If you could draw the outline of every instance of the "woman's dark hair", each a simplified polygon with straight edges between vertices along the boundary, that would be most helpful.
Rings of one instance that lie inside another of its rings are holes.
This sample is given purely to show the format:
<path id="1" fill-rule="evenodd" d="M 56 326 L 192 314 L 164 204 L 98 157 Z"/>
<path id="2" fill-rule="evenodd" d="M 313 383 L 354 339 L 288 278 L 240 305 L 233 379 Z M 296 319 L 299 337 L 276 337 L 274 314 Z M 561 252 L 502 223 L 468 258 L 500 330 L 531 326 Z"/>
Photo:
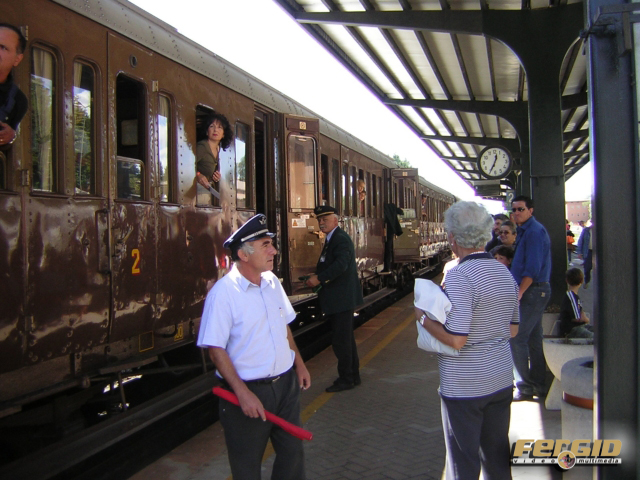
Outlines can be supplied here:
<path id="1" fill-rule="evenodd" d="M 225 116 L 220 113 L 215 112 L 207 116 L 206 116 L 201 125 L 200 139 L 207 139 L 207 131 L 210 125 L 215 122 L 219 122 L 222 126 L 224 131 L 224 136 L 220 143 L 220 149 L 226 150 L 230 146 L 233 139 L 233 131 L 229 122 Z"/>
<path id="2" fill-rule="evenodd" d="M 509 220 L 502 222 L 501 228 L 504 227 L 508 227 L 514 235 L 517 231 L 516 226 L 514 223 Z"/>

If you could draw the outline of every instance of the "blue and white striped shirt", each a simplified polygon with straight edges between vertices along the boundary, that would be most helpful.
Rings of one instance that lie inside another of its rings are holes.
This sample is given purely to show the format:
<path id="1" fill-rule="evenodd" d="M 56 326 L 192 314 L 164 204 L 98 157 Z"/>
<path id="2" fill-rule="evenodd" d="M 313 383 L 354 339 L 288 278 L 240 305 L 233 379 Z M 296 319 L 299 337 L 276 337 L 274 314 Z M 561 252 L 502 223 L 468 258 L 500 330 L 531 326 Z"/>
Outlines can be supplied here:
<path id="1" fill-rule="evenodd" d="M 513 382 L 513 361 L 509 342 L 510 336 L 510 324 L 519 324 L 518 287 L 509 270 L 503 265 L 486 253 L 474 253 L 463 258 L 459 264 L 448 272 L 445 290 L 452 304 L 452 308 L 448 315 L 444 328 L 450 334 L 467 336 L 467 342 L 460 351 L 460 356 L 438 355 L 440 376 L 440 392 L 443 397 L 465 398 L 486 396 L 511 386 Z"/>

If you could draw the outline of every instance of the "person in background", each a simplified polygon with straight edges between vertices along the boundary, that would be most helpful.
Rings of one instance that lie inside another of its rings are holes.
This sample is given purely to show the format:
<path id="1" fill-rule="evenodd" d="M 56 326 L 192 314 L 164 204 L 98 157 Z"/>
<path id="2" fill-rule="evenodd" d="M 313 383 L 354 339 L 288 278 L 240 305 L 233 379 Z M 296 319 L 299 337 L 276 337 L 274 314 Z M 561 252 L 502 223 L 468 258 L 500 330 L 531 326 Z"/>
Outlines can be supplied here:
<path id="1" fill-rule="evenodd" d="M 511 479 L 509 438 L 510 410 L 513 392 L 513 364 L 509 340 L 517 331 L 519 319 L 517 294 L 518 287 L 511 274 L 483 249 L 490 236 L 493 220 L 484 207 L 474 202 L 458 201 L 445 212 L 445 227 L 451 247 L 459 259 L 459 264 L 448 271 L 445 291 L 452 305 L 444 325 L 428 316 L 416 307 L 416 316 L 431 335 L 441 342 L 459 350 L 459 356 L 438 354 L 440 381 L 441 410 L 446 449 L 446 479 L 478 479 L 482 468 L 486 479 Z"/>
<path id="2" fill-rule="evenodd" d="M 205 118 L 202 124 L 203 136 L 204 138 L 197 143 L 196 148 L 196 179 L 199 184 L 207 190 L 211 186 L 218 190 L 217 185 L 221 177 L 219 161 L 219 153 L 221 149 L 226 150 L 230 146 L 233 139 L 233 132 L 227 119 L 224 115 L 217 113 L 213 113 Z"/>
<path id="3" fill-rule="evenodd" d="M 493 257 L 508 268 L 510 268 L 513 259 L 514 253 L 513 249 L 508 246 L 502 245 L 494 248 L 490 252 Z"/>
<path id="4" fill-rule="evenodd" d="M 565 277 L 568 289 L 562 302 L 560 314 L 560 335 L 569 338 L 593 338 L 593 330 L 589 323 L 589 319 L 583 310 L 581 301 L 578 294 L 579 289 L 583 282 L 584 278 L 583 272 L 577 268 L 571 268 L 566 273 Z"/>
<path id="5" fill-rule="evenodd" d="M 569 221 L 567 218 L 566 223 L 566 234 L 568 258 L 568 262 L 571 263 L 571 254 L 576 248 L 575 244 L 574 246 L 575 240 L 575 236 L 573 232 L 570 230 L 571 226 Z"/>
<path id="6" fill-rule="evenodd" d="M 516 241 L 517 235 L 517 228 L 515 224 L 508 220 L 503 222 L 499 230 L 499 236 L 501 244 L 509 247 L 513 249 Z"/>
<path id="7" fill-rule="evenodd" d="M 321 310 L 327 317 L 332 327 L 332 346 L 338 361 L 338 377 L 331 386 L 326 388 L 327 392 L 333 393 L 351 389 L 361 384 L 359 369 L 359 359 L 354 334 L 353 320 L 355 308 L 363 303 L 362 289 L 359 281 L 355 257 L 355 248 L 349 235 L 338 226 L 339 220 L 336 208 L 328 206 L 317 206 L 314 211 L 320 229 L 326 236 L 325 243 L 314 274 L 310 275 L 305 282 L 308 287 L 322 286 L 318 293 Z"/>
<path id="8" fill-rule="evenodd" d="M 512 205 L 515 221 L 518 226 L 514 257 L 511 266 L 511 272 L 519 286 L 518 298 L 520 302 L 520 325 L 518 333 L 511 341 L 512 350 L 515 367 L 520 378 L 516 383 L 518 391 L 514 396 L 514 401 L 533 400 L 533 396 L 544 397 L 546 393 L 545 381 L 546 367 L 543 350 L 542 316 L 550 298 L 551 288 L 549 281 L 551 273 L 551 257 L 550 238 L 544 226 L 533 217 L 534 204 L 531 198 L 524 196 L 519 196 L 513 199 Z"/>
<path id="9" fill-rule="evenodd" d="M 26 95 L 18 88 L 13 79 L 12 69 L 18 66 L 23 58 L 26 45 L 26 40 L 20 29 L 10 24 L 0 22 L 0 147 L 12 144 L 16 137 L 16 131 L 28 108 L 28 101 Z"/>
<path id="10" fill-rule="evenodd" d="M 386 203 L 384 206 L 384 216 L 385 226 L 384 230 L 385 234 L 384 263 L 382 274 L 390 274 L 393 267 L 393 248 L 394 238 L 403 234 L 401 225 L 398 219 L 398 215 L 404 215 L 404 211 L 392 203 Z"/>
<path id="11" fill-rule="evenodd" d="M 485 251 L 488 252 L 493 248 L 501 244 L 501 240 L 499 234 L 500 228 L 503 222 L 508 220 L 507 216 L 503 214 L 497 214 L 493 216 L 494 220 L 492 231 L 492 237 L 490 241 L 485 245 Z"/>
<path id="12" fill-rule="evenodd" d="M 366 212 L 365 211 L 365 204 L 366 194 L 365 181 L 361 179 L 359 179 L 356 185 L 358 194 L 358 198 L 360 206 L 360 216 L 364 216 Z"/>
<path id="13" fill-rule="evenodd" d="M 230 249 L 234 264 L 230 271 L 212 287 L 206 298 L 197 342 L 198 346 L 206 347 L 224 386 L 233 391 L 239 400 L 239 407 L 220 398 L 219 405 L 219 416 L 224 432 L 232 474 L 234 478 L 246 480 L 260 480 L 262 457 L 270 439 L 276 454 L 271 479 L 301 480 L 305 478 L 302 441 L 266 420 L 265 410 L 301 427 L 300 412 L 300 389 L 307 389 L 311 384 L 310 376 L 296 345 L 288 325 L 296 318 L 296 314 L 278 278 L 272 273 L 273 259 L 277 252 L 272 242 L 273 233 L 268 232 L 265 215 L 259 214 L 250 219 L 224 242 L 224 247 Z"/>
<path id="14" fill-rule="evenodd" d="M 591 273 L 593 265 L 592 231 L 595 222 L 592 219 L 590 226 L 583 228 L 579 238 L 577 248 L 578 257 L 583 260 L 584 278 L 584 283 L 583 288 L 587 289 L 591 279 Z"/>

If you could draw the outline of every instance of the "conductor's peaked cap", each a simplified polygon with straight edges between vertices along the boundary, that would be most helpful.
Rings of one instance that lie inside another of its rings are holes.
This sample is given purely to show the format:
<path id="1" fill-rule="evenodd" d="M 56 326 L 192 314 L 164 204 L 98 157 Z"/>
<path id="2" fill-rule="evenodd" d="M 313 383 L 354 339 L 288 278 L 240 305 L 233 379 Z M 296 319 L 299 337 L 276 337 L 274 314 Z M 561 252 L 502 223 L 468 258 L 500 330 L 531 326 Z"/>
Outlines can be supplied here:
<path id="1" fill-rule="evenodd" d="M 338 214 L 338 212 L 336 208 L 326 205 L 322 205 L 324 206 L 319 206 L 315 207 L 314 211 L 315 217 L 319 217 L 331 214 Z"/>
<path id="2" fill-rule="evenodd" d="M 245 242 L 249 241 L 253 241 L 266 236 L 273 237 L 276 235 L 268 231 L 266 215 L 261 214 L 257 214 L 247 221 L 224 242 L 223 247 L 226 248 L 238 247 Z"/>

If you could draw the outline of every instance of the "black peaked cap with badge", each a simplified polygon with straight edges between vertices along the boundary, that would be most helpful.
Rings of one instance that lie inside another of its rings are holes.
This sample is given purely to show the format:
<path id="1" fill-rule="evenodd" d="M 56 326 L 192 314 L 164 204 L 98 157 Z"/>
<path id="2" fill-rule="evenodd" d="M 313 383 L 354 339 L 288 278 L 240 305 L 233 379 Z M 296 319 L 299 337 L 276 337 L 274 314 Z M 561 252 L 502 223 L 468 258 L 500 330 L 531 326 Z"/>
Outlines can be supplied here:
<path id="1" fill-rule="evenodd" d="M 315 207 L 314 212 L 316 218 L 331 214 L 335 214 L 338 215 L 338 212 L 336 208 L 326 205 L 322 205 L 324 206 L 319 206 Z"/>
<path id="2" fill-rule="evenodd" d="M 266 215 L 258 214 L 251 218 L 246 222 L 237 230 L 224 242 L 223 247 L 230 249 L 239 248 L 244 243 L 248 241 L 253 241 L 266 236 L 273 237 L 276 235 L 268 231 Z"/>

